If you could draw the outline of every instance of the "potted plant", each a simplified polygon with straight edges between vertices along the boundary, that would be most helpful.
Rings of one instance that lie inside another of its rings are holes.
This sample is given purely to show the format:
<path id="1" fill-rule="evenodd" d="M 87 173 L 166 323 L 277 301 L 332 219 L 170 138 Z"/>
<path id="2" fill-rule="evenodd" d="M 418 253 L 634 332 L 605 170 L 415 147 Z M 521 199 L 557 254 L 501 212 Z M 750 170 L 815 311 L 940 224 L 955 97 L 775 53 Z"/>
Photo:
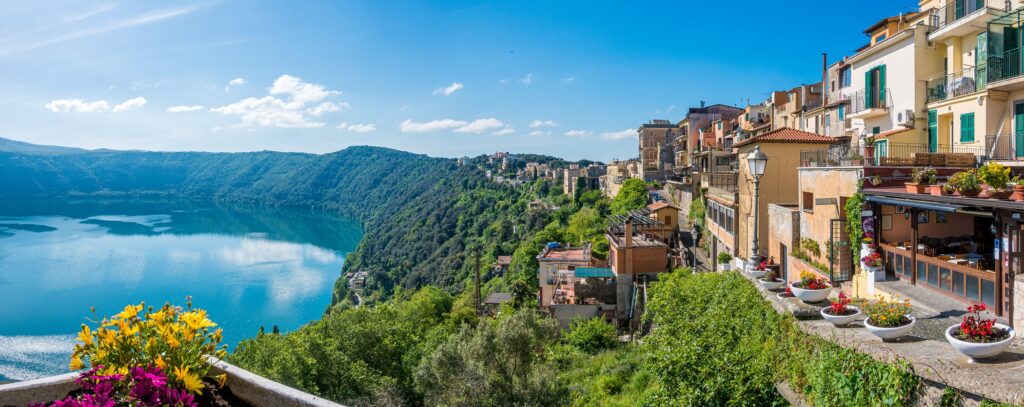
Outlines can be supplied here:
<path id="1" fill-rule="evenodd" d="M 772 291 L 777 290 L 781 288 L 785 285 L 785 281 L 780 278 L 779 277 L 774 269 L 768 271 L 763 277 L 759 278 L 759 282 L 767 289 Z"/>
<path id="2" fill-rule="evenodd" d="M 826 299 L 831 291 L 831 286 L 826 279 L 819 277 L 815 274 L 810 272 L 805 271 L 801 273 L 801 280 L 790 285 L 793 295 L 803 301 L 809 303 L 820 302 Z"/>
<path id="3" fill-rule="evenodd" d="M 864 324 L 868 331 L 884 340 L 892 340 L 907 335 L 916 323 L 916 319 L 911 314 L 912 309 L 908 300 L 901 301 L 898 297 L 892 299 L 880 298 L 876 301 L 865 305 L 865 312 L 868 318 L 864 320 Z"/>
<path id="4" fill-rule="evenodd" d="M 884 259 L 882 255 L 876 251 L 872 245 L 870 248 L 870 253 L 861 258 L 863 268 L 870 273 L 869 276 L 873 276 L 873 281 L 879 281 L 884 280 L 885 271 L 884 268 Z"/>
<path id="5" fill-rule="evenodd" d="M 781 299 L 788 298 L 793 298 L 795 297 L 792 292 L 791 288 L 787 285 L 784 292 L 777 294 L 777 297 Z"/>
<path id="6" fill-rule="evenodd" d="M 854 151 L 849 157 L 850 164 L 853 165 L 862 165 L 863 161 L 863 157 Z"/>
<path id="7" fill-rule="evenodd" d="M 840 292 L 838 299 L 830 301 L 830 305 L 821 309 L 820 313 L 823 318 L 835 326 L 844 326 L 850 324 L 861 315 L 859 307 L 849 305 L 851 300 L 845 293 Z"/>
<path id="8" fill-rule="evenodd" d="M 874 136 L 869 136 L 865 138 L 864 154 L 867 159 L 866 162 L 871 163 L 875 156 L 874 152 L 875 148 L 874 143 L 875 143 Z"/>
<path id="9" fill-rule="evenodd" d="M 975 304 L 967 308 L 968 314 L 964 316 L 962 322 L 949 327 L 945 333 L 946 339 L 956 350 L 974 360 L 994 357 L 1002 353 L 1011 343 L 1015 336 L 1015 331 L 1009 326 L 999 323 L 994 319 L 985 319 L 981 318 L 981 312 L 986 310 L 986 304 Z"/>
<path id="10" fill-rule="evenodd" d="M 876 187 L 882 184 L 884 180 L 883 179 L 880 174 L 875 174 L 870 180 L 871 184 Z"/>
<path id="11" fill-rule="evenodd" d="M 922 168 L 914 168 L 912 174 L 912 182 L 905 183 L 906 189 L 908 193 L 920 194 L 924 194 L 929 184 L 935 180 L 936 174 L 936 170 L 931 167 L 926 167 Z"/>
<path id="12" fill-rule="evenodd" d="M 1021 179 L 1019 175 L 1013 177 L 1009 183 L 1012 188 L 1012 193 L 1008 199 L 1012 200 L 1019 202 L 1024 201 L 1024 180 Z"/>
<path id="13" fill-rule="evenodd" d="M 722 252 L 717 255 L 717 260 L 719 264 L 719 271 L 729 271 L 729 264 L 732 260 L 733 257 L 727 252 Z"/>
<path id="14" fill-rule="evenodd" d="M 958 172 L 950 177 L 947 184 L 962 196 L 969 197 L 976 197 L 981 191 L 981 181 L 976 171 L 972 169 L 970 170 L 962 171 Z"/>
<path id="15" fill-rule="evenodd" d="M 990 162 L 978 169 L 978 176 L 983 183 L 988 186 L 987 194 L 989 198 L 998 199 L 1005 199 L 1010 196 L 1011 191 L 1006 189 L 1010 180 L 1009 176 L 1010 172 L 1009 168 L 996 162 Z"/>

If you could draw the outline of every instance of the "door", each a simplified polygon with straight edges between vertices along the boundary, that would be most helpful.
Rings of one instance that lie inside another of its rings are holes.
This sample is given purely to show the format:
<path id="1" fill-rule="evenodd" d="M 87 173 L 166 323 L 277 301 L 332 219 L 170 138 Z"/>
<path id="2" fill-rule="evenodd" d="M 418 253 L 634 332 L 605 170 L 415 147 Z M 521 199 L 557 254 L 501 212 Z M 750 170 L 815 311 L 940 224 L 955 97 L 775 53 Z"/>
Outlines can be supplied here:
<path id="1" fill-rule="evenodd" d="M 938 130 L 937 110 L 929 110 L 928 115 L 928 125 L 929 147 L 929 152 L 933 153 L 937 152 Z"/>
<path id="2" fill-rule="evenodd" d="M 1002 293 L 1002 314 L 1012 321 L 1013 315 L 1013 295 L 1014 277 L 1019 272 L 1021 265 L 1021 255 L 1022 247 L 1020 239 L 1022 226 L 1019 224 L 1012 224 L 1009 228 L 1009 235 L 1008 233 L 1009 244 L 1008 263 L 1008 267 L 1004 267 L 1002 271 Z"/>
<path id="3" fill-rule="evenodd" d="M 1024 102 L 1015 102 L 1014 109 L 1014 125 L 1015 139 L 1014 148 L 1015 152 L 1014 157 L 1024 157 Z"/>
<path id="4" fill-rule="evenodd" d="M 782 279 L 788 282 L 788 247 L 784 244 L 780 244 L 780 266 L 782 274 Z"/>
<path id="5" fill-rule="evenodd" d="M 830 278 L 833 283 L 838 283 L 852 280 L 853 272 L 853 258 L 849 240 L 849 236 L 846 232 L 846 219 L 831 219 L 831 236 L 828 247 L 829 252 L 828 254 L 830 270 Z"/>

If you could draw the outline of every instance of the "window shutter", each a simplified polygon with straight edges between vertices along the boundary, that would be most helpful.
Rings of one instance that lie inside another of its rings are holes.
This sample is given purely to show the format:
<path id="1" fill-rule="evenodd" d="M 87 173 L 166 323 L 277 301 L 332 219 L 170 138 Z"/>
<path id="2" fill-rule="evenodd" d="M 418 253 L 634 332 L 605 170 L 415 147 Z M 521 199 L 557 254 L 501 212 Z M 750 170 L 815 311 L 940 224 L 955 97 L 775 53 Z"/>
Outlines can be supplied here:
<path id="1" fill-rule="evenodd" d="M 879 74 L 879 81 L 878 85 L 879 89 L 878 107 L 883 108 L 887 106 L 886 83 L 886 65 L 882 65 L 878 68 Z"/>
<path id="2" fill-rule="evenodd" d="M 865 74 L 864 102 L 864 107 L 865 109 L 873 107 L 872 95 L 874 87 L 872 83 L 872 70 L 868 70 Z"/>
<path id="3" fill-rule="evenodd" d="M 961 115 L 961 133 L 960 142 L 974 142 L 974 137 L 975 133 L 974 126 L 974 115 L 975 114 L 971 113 Z"/>

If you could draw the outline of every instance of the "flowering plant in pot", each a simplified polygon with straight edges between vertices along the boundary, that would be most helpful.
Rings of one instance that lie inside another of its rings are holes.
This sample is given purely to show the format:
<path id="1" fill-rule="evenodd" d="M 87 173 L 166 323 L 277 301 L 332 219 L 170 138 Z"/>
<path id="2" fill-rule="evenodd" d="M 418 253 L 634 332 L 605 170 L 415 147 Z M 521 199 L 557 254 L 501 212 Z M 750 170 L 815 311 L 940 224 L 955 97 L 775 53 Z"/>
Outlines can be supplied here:
<path id="1" fill-rule="evenodd" d="M 226 375 L 209 376 L 211 364 L 207 356 L 225 357 L 227 345 L 219 345 L 223 335 L 220 329 L 210 330 L 217 325 L 211 321 L 204 310 L 192 308 L 190 297 L 185 309 L 167 304 L 157 310 L 142 303 L 137 305 L 131 304 L 115 316 L 103 319 L 95 329 L 83 324 L 76 341 L 70 363 L 71 370 L 82 370 L 88 365 L 90 369 L 82 373 L 76 381 L 79 388 L 65 399 L 54 401 L 50 406 L 170 406 L 221 405 L 230 404 L 233 397 L 227 389 L 222 389 L 227 379 Z"/>
<path id="2" fill-rule="evenodd" d="M 867 318 L 864 322 L 865 327 L 873 334 L 884 340 L 895 339 L 907 335 L 916 323 L 916 319 L 911 314 L 912 309 L 909 300 L 901 300 L 897 297 L 890 299 L 881 297 L 876 301 L 865 305 L 865 311 Z"/>
<path id="3" fill-rule="evenodd" d="M 844 326 L 850 324 L 861 315 L 860 308 L 850 305 L 851 299 L 845 293 L 840 292 L 838 299 L 834 300 L 830 300 L 830 305 L 821 309 L 820 313 L 823 318 L 835 326 Z"/>
<path id="4" fill-rule="evenodd" d="M 782 298 L 791 298 L 795 297 L 792 292 L 791 288 L 787 285 L 784 292 L 777 294 L 777 297 Z"/>
<path id="5" fill-rule="evenodd" d="M 923 168 L 914 168 L 912 174 L 912 182 L 905 183 L 906 189 L 908 193 L 922 194 L 926 193 L 926 190 L 929 185 L 935 182 L 936 176 L 936 170 L 931 167 L 925 167 Z"/>
<path id="6" fill-rule="evenodd" d="M 1011 327 L 997 322 L 994 318 L 988 319 L 982 318 L 981 312 L 986 311 L 986 304 L 973 304 L 967 308 L 968 314 L 964 316 L 961 323 L 949 327 L 945 333 L 947 341 L 958 351 L 974 360 L 994 357 L 1003 352 L 1011 343 L 1015 336 L 1015 332 Z"/>
<path id="7" fill-rule="evenodd" d="M 1024 201 L 1024 180 L 1021 179 L 1019 175 L 1013 177 L 1009 183 L 1012 189 L 1012 193 L 1008 199 L 1012 200 L 1019 202 Z"/>
<path id="8" fill-rule="evenodd" d="M 978 169 L 978 176 L 990 189 L 987 191 L 988 197 L 996 199 L 1005 199 L 1010 196 L 1011 191 L 1006 189 L 1009 182 L 1010 169 L 996 162 L 989 162 Z"/>
<path id="9" fill-rule="evenodd" d="M 958 193 L 962 196 L 969 197 L 977 196 L 981 191 L 981 181 L 976 171 L 972 169 L 970 170 L 962 171 L 958 172 L 950 177 L 947 185 L 951 186 Z"/>
<path id="10" fill-rule="evenodd" d="M 728 265 L 732 260 L 733 257 L 728 253 L 724 252 L 720 252 L 717 257 L 717 261 L 719 265 L 719 270 L 723 271 L 727 271 L 729 269 Z"/>
<path id="11" fill-rule="evenodd" d="M 777 290 L 781 288 L 785 285 L 785 281 L 780 278 L 779 277 L 774 269 L 768 271 L 763 277 L 759 278 L 759 282 L 768 290 Z"/>
<path id="12" fill-rule="evenodd" d="M 801 273 L 801 280 L 790 285 L 793 295 L 805 302 L 810 303 L 824 301 L 828 296 L 832 287 L 826 279 L 819 277 L 815 274 L 810 272 L 805 271 Z"/>

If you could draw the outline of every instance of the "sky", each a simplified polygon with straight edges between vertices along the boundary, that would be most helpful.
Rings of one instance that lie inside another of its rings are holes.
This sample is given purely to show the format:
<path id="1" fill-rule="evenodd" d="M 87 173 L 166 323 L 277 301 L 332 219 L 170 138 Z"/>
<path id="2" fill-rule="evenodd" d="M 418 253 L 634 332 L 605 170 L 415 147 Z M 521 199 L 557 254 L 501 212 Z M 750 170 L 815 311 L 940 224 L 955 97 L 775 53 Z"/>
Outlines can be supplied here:
<path id="1" fill-rule="evenodd" d="M 771 91 L 821 80 L 822 52 L 833 62 L 868 42 L 862 30 L 884 17 L 915 10 L 915 0 L 859 0 L 854 8 L 847 2 L 806 1 L 656 2 L 554 1 L 475 2 L 467 1 L 195 1 L 95 2 L 90 1 L 0 2 L 0 137 L 35 143 L 78 147 L 180 151 L 246 151 L 269 150 L 326 153 L 354 145 L 375 145 L 437 156 L 472 156 L 499 151 L 546 154 L 572 159 L 625 159 L 637 156 L 636 127 L 652 119 L 680 120 L 688 109 L 702 102 L 738 105 L 763 101 Z"/>

